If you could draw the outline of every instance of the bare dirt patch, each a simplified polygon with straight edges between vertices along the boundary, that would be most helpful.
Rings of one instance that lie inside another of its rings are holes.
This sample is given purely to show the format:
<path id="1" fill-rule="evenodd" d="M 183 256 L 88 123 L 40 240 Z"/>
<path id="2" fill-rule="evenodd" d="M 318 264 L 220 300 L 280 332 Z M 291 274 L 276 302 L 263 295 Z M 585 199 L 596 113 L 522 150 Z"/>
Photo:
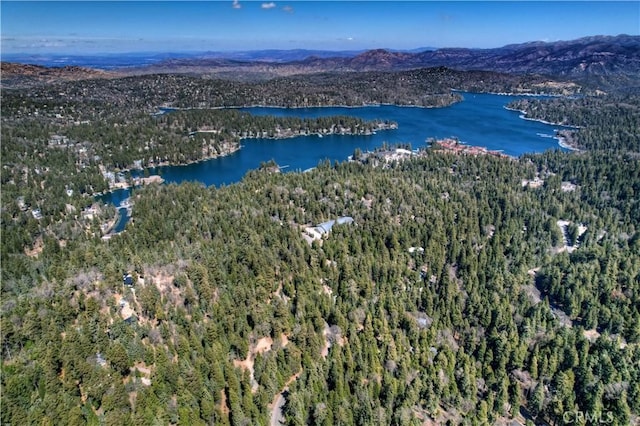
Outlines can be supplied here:
<path id="1" fill-rule="evenodd" d="M 283 348 L 286 347 L 289 342 L 288 336 L 286 334 L 282 333 L 280 337 L 281 345 Z"/>
<path id="2" fill-rule="evenodd" d="M 323 284 L 322 289 L 323 287 L 323 292 L 328 295 L 331 296 L 333 291 L 332 290 L 330 287 L 325 284 Z"/>
<path id="3" fill-rule="evenodd" d="M 36 240 L 33 247 L 31 248 L 25 247 L 24 250 L 25 255 L 29 257 L 36 257 L 41 253 L 42 253 L 44 245 L 42 236 L 38 236 Z"/>
<path id="4" fill-rule="evenodd" d="M 175 278 L 175 274 L 165 271 L 161 271 L 154 274 L 147 275 L 146 278 L 157 287 L 160 293 L 167 298 L 170 303 L 175 306 L 184 306 L 184 298 L 181 289 L 174 285 Z"/>
<path id="5" fill-rule="evenodd" d="M 224 390 L 224 389 L 220 391 L 221 395 L 221 400 L 220 405 L 221 411 L 225 416 L 229 414 L 230 412 L 226 402 L 226 394 Z"/>
<path id="6" fill-rule="evenodd" d="M 339 327 L 334 325 L 330 327 L 326 322 L 322 333 L 325 340 L 325 343 L 321 351 L 321 357 L 326 358 L 328 354 L 329 348 L 335 343 L 342 347 L 346 344 L 346 337 L 342 336 L 342 332 Z"/>
<path id="7" fill-rule="evenodd" d="M 253 371 L 254 361 L 250 356 L 243 360 L 234 359 L 233 362 L 234 367 L 239 368 L 245 369 L 249 371 L 250 371 L 251 375 L 253 375 Z"/>
<path id="8" fill-rule="evenodd" d="M 535 276 L 540 269 L 540 267 L 536 267 L 534 268 L 530 269 L 526 272 L 530 275 L 533 276 Z"/>
<path id="9" fill-rule="evenodd" d="M 282 282 L 280 282 L 275 292 L 272 293 L 272 297 L 277 297 L 284 301 L 286 303 L 285 304 L 289 302 L 290 298 L 283 293 L 283 286 Z M 269 298 L 268 303 L 272 302 Z"/>
<path id="10" fill-rule="evenodd" d="M 135 314 L 128 301 L 125 300 L 121 294 L 115 292 L 114 296 L 116 300 L 116 304 L 121 307 L 120 312 L 121 317 L 125 320 L 129 318 Z"/>
<path id="11" fill-rule="evenodd" d="M 254 355 L 259 353 L 263 353 L 269 351 L 271 348 L 273 344 L 273 339 L 270 337 L 264 337 L 260 339 L 255 343 L 254 351 Z"/>
<path id="12" fill-rule="evenodd" d="M 254 344 L 250 345 L 248 354 L 246 360 L 233 360 L 233 367 L 245 369 L 250 372 L 250 381 L 252 389 L 254 393 L 258 390 L 258 384 L 255 379 L 254 374 L 254 364 L 256 355 L 270 351 L 273 344 L 273 339 L 270 337 L 264 337 L 257 340 Z"/>
<path id="13" fill-rule="evenodd" d="M 590 330 L 584 330 L 583 334 L 586 339 L 592 342 L 596 341 L 600 335 L 600 334 L 596 329 L 592 329 Z"/>
<path id="14" fill-rule="evenodd" d="M 151 368 L 147 366 L 144 362 L 138 362 L 140 363 L 136 363 L 132 369 L 133 372 L 133 370 L 137 370 L 141 373 L 148 377 L 152 376 L 151 375 Z"/>

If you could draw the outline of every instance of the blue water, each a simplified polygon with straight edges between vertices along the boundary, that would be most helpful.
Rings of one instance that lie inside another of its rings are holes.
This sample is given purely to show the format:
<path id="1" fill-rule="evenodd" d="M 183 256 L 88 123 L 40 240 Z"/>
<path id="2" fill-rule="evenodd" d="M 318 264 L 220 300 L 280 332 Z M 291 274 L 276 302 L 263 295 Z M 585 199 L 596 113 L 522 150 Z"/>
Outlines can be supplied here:
<path id="1" fill-rule="evenodd" d="M 425 146 L 425 141 L 430 138 L 456 137 L 463 143 L 481 146 L 513 156 L 560 148 L 557 140 L 553 138 L 556 130 L 563 127 L 520 118 L 520 112 L 505 110 L 505 105 L 519 97 L 502 95 L 463 93 L 464 101 L 446 108 L 427 108 L 384 106 L 351 108 L 347 107 L 329 107 L 293 109 L 254 107 L 240 109 L 256 115 L 311 117 L 342 115 L 356 116 L 366 120 L 380 119 L 398 122 L 398 129 L 382 131 L 370 136 L 305 136 L 282 140 L 262 139 L 246 139 L 242 141 L 242 149 L 231 155 L 184 166 L 168 166 L 150 169 L 150 174 L 160 174 L 167 183 L 190 181 L 196 181 L 208 185 L 222 186 L 238 182 L 250 170 L 258 168 L 261 162 L 273 160 L 280 166 L 288 166 L 284 172 L 305 170 L 314 167 L 322 160 L 345 161 L 358 147 L 363 151 L 374 149 L 384 144 L 410 143 L 414 149 Z M 120 190 L 101 196 L 102 200 L 118 205 L 121 200 L 129 196 L 129 190 Z M 123 230 L 128 219 L 124 218 L 116 227 L 116 231 Z"/>
<path id="2" fill-rule="evenodd" d="M 116 206 L 118 209 L 119 218 L 111 232 L 118 233 L 124 230 L 128 221 L 129 217 L 127 215 L 127 209 L 119 207 L 120 203 L 129 197 L 130 193 L 128 189 L 126 190 L 120 190 L 109 192 L 98 197 L 98 199 L 105 203 L 110 203 Z"/>

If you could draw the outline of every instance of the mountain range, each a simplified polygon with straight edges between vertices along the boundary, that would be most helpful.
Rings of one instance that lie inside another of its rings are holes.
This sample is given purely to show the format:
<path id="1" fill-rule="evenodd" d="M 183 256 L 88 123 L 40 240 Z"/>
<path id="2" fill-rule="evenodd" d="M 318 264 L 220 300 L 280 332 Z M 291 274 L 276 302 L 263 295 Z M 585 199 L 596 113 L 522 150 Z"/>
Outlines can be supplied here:
<path id="1" fill-rule="evenodd" d="M 387 69 L 391 70 L 413 68 L 443 66 L 464 70 L 486 70 L 509 73 L 535 73 L 559 76 L 581 76 L 585 74 L 603 75 L 622 72 L 636 74 L 640 72 L 640 36 L 622 36 L 603 36 L 589 37 L 571 41 L 549 42 L 533 42 L 488 49 L 446 48 L 415 53 L 393 52 L 382 50 L 372 50 L 348 59 L 338 58 L 327 59 L 309 58 L 300 62 L 301 65 L 336 70 L 355 71 Z"/>
<path id="2" fill-rule="evenodd" d="M 117 74 L 184 73 L 241 79 L 261 79 L 300 74 L 334 72 L 391 71 L 443 66 L 458 70 L 480 70 L 514 74 L 537 74 L 560 78 L 586 81 L 590 80 L 604 86 L 611 85 L 640 88 L 640 36 L 619 35 L 615 36 L 593 36 L 570 41 L 540 42 L 507 45 L 499 48 L 483 49 L 457 48 L 425 48 L 409 51 L 378 49 L 361 52 L 351 51 L 338 52 L 305 50 L 270 50 L 239 52 L 206 52 L 194 56 L 186 54 L 157 54 L 141 56 L 143 62 L 131 55 L 121 57 L 111 56 L 112 62 L 121 64 L 127 60 L 133 64 L 119 67 L 101 67 Z M 2 60 L 17 58 L 5 55 Z M 65 60 L 57 57 L 57 63 Z M 78 64 L 67 58 L 68 62 Z M 105 58 L 100 63 L 105 64 Z"/>
<path id="3" fill-rule="evenodd" d="M 226 60 L 248 62 L 266 62 L 281 63 L 304 60 L 311 57 L 322 58 L 342 57 L 347 58 L 356 56 L 368 50 L 347 50 L 343 51 L 327 50 L 292 49 L 288 50 L 280 49 L 267 49 L 265 50 L 233 51 L 174 52 L 142 52 L 114 53 L 97 55 L 85 54 L 45 54 L 5 53 L 1 55 L 2 61 L 43 66 L 48 67 L 75 66 L 105 70 L 112 70 L 153 65 L 163 61 L 180 59 L 187 60 Z M 409 50 L 385 49 L 394 52 L 416 53 L 436 49 L 427 47 L 421 47 Z"/>
<path id="4" fill-rule="evenodd" d="M 168 59 L 153 65 L 130 70 L 134 72 L 187 72 L 223 74 L 243 72 L 262 75 L 266 77 L 324 72 L 390 71 L 443 66 L 459 70 L 480 70 L 520 74 L 539 74 L 568 79 L 591 79 L 606 84 L 608 79 L 628 80 L 630 85 L 636 85 L 640 75 L 640 36 L 620 35 L 616 36 L 593 36 L 570 41 L 544 42 L 532 42 L 487 49 L 451 48 L 431 49 L 418 52 L 396 51 L 384 49 L 371 50 L 350 56 L 345 53 L 329 57 L 314 55 L 298 60 L 285 61 L 284 51 L 272 51 L 267 60 L 258 60 L 255 54 L 250 61 L 220 56 L 212 57 Z"/>

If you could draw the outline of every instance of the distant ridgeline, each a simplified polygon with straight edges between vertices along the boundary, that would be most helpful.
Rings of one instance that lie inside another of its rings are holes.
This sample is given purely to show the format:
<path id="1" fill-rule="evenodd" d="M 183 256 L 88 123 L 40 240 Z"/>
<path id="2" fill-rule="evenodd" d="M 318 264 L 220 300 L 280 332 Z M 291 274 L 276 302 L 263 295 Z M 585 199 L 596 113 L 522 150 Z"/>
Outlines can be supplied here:
<path id="1" fill-rule="evenodd" d="M 103 76 L 115 75 L 119 76 L 149 74 L 182 74 L 214 76 L 227 79 L 248 80 L 266 80 L 294 75 L 328 73 L 362 73 L 368 71 L 400 71 L 424 68 L 445 67 L 458 70 L 482 70 L 500 73 L 549 76 L 563 81 L 567 78 L 591 85 L 606 87 L 607 91 L 622 87 L 626 89 L 638 87 L 640 72 L 640 36 L 620 35 L 616 36 L 593 36 L 574 40 L 550 42 L 537 41 L 488 49 L 446 48 L 406 52 L 378 49 L 356 52 L 340 52 L 289 50 L 274 50 L 243 52 L 209 52 L 202 54 L 142 54 L 91 56 L 77 55 L 67 55 L 63 57 L 11 54 L 2 54 L 5 61 L 48 66 L 73 65 L 61 68 L 71 78 L 92 77 L 77 71 L 82 67 L 99 69 Z M 11 67 L 2 65 L 3 80 L 9 80 L 13 75 Z M 49 71 L 38 71 L 42 76 L 53 73 Z M 31 77 L 37 70 L 31 67 Z"/>

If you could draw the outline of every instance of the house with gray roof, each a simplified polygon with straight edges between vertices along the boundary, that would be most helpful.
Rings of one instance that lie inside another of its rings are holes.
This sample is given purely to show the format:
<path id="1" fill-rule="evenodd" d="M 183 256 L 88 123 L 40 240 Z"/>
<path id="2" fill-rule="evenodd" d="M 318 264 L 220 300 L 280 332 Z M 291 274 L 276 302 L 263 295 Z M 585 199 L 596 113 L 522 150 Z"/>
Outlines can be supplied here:
<path id="1" fill-rule="evenodd" d="M 344 224 L 349 224 L 354 222 L 354 218 L 347 216 L 339 217 L 337 219 L 324 222 L 319 224 L 314 227 L 309 227 L 305 228 L 305 232 L 302 236 L 311 244 L 315 240 L 321 239 L 323 236 L 327 236 L 335 224 L 341 225 Z"/>

